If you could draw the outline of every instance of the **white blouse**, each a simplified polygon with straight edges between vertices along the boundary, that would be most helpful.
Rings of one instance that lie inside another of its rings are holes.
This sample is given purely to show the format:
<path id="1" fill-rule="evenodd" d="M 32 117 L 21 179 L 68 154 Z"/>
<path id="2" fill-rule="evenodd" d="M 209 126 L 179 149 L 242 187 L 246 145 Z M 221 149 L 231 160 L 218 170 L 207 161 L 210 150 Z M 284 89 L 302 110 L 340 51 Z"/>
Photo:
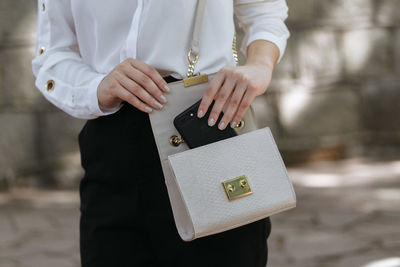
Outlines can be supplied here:
<path id="1" fill-rule="evenodd" d="M 38 0 L 38 24 L 37 53 L 32 62 L 33 72 L 36 78 L 36 86 L 49 101 L 65 112 L 77 118 L 90 119 L 113 113 L 119 109 L 104 111 L 99 108 L 97 96 L 97 88 L 102 79 L 120 63 L 129 57 L 136 58 L 156 68 L 162 76 L 170 75 L 180 79 L 186 77 L 187 67 L 187 53 L 190 48 L 197 1 L 191 0 L 84 0 Z M 232 52 L 232 42 L 235 31 L 233 17 L 234 12 L 245 33 L 240 49 L 245 55 L 247 46 L 256 39 L 267 40 L 276 44 L 280 51 L 280 58 L 283 55 L 289 33 L 284 23 L 288 10 L 285 0 L 214 0 L 206 2 L 199 49 L 199 59 L 194 72 L 214 73 L 224 66 L 235 64 Z"/>

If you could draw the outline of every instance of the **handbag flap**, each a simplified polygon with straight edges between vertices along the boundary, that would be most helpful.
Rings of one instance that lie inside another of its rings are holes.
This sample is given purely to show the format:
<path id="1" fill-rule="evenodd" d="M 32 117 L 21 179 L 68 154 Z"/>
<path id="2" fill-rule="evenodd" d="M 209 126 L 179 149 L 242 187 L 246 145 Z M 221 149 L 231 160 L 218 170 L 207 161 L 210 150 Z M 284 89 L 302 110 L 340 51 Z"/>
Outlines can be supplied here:
<path id="1" fill-rule="evenodd" d="M 188 212 L 193 224 L 196 237 L 231 229 L 269 216 L 295 206 L 296 200 L 295 194 L 284 164 L 272 136 L 270 129 L 267 127 L 234 137 L 168 156 L 168 161 L 176 181 L 176 185 Z M 227 192 L 222 182 L 245 175 L 252 193 L 230 201 Z"/>

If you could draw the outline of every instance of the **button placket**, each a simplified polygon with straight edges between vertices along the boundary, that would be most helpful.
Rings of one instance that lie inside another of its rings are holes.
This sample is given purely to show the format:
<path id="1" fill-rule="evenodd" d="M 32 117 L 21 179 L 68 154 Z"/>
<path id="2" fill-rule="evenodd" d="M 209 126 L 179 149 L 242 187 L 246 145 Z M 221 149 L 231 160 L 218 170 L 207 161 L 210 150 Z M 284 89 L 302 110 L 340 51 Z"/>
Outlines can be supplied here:
<path id="1" fill-rule="evenodd" d="M 46 4 L 44 0 L 40 1 L 42 2 L 41 6 L 42 12 L 45 12 L 46 10 Z M 38 54 L 41 55 L 45 52 L 45 47 L 43 46 L 42 45 L 39 49 Z"/>

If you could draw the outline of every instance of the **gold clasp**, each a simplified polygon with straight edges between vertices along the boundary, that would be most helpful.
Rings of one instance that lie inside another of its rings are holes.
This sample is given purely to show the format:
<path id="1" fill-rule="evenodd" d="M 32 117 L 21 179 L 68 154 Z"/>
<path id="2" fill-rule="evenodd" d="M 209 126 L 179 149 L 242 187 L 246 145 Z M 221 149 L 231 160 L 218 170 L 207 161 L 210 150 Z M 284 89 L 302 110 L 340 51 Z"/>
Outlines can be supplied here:
<path id="1" fill-rule="evenodd" d="M 229 201 L 246 196 L 247 196 L 253 193 L 248 182 L 246 175 L 241 175 L 241 176 L 222 182 L 222 185 L 224 189 Z"/>
<path id="2" fill-rule="evenodd" d="M 197 75 L 193 75 L 195 66 L 199 58 L 199 55 L 197 54 L 194 55 L 192 49 L 190 49 L 188 53 L 187 57 L 189 64 L 187 74 L 187 78 L 184 79 L 184 87 L 188 87 L 202 83 L 204 83 L 208 82 L 208 75 L 206 74 L 202 74 L 198 73 Z"/>
<path id="3" fill-rule="evenodd" d="M 206 74 L 202 74 L 198 73 L 197 75 L 185 78 L 183 81 L 184 81 L 184 87 L 189 87 L 197 84 L 204 83 L 208 82 L 208 75 Z"/>

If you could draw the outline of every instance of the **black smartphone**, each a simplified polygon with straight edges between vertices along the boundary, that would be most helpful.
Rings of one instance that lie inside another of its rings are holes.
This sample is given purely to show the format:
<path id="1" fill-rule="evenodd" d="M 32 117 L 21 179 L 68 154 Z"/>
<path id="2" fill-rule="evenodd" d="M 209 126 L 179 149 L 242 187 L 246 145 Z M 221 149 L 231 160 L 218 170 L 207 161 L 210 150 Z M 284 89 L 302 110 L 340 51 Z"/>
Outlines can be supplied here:
<path id="1" fill-rule="evenodd" d="M 205 115 L 201 118 L 197 118 L 197 113 L 201 100 L 200 100 L 175 117 L 173 122 L 175 127 L 189 147 L 189 148 L 193 148 L 197 147 L 222 140 L 228 138 L 232 137 L 237 135 L 236 131 L 228 125 L 224 130 L 218 130 L 218 125 L 223 116 L 223 112 L 221 112 L 219 117 L 216 123 L 212 127 L 208 126 L 208 119 L 215 101 L 213 101 Z"/>

